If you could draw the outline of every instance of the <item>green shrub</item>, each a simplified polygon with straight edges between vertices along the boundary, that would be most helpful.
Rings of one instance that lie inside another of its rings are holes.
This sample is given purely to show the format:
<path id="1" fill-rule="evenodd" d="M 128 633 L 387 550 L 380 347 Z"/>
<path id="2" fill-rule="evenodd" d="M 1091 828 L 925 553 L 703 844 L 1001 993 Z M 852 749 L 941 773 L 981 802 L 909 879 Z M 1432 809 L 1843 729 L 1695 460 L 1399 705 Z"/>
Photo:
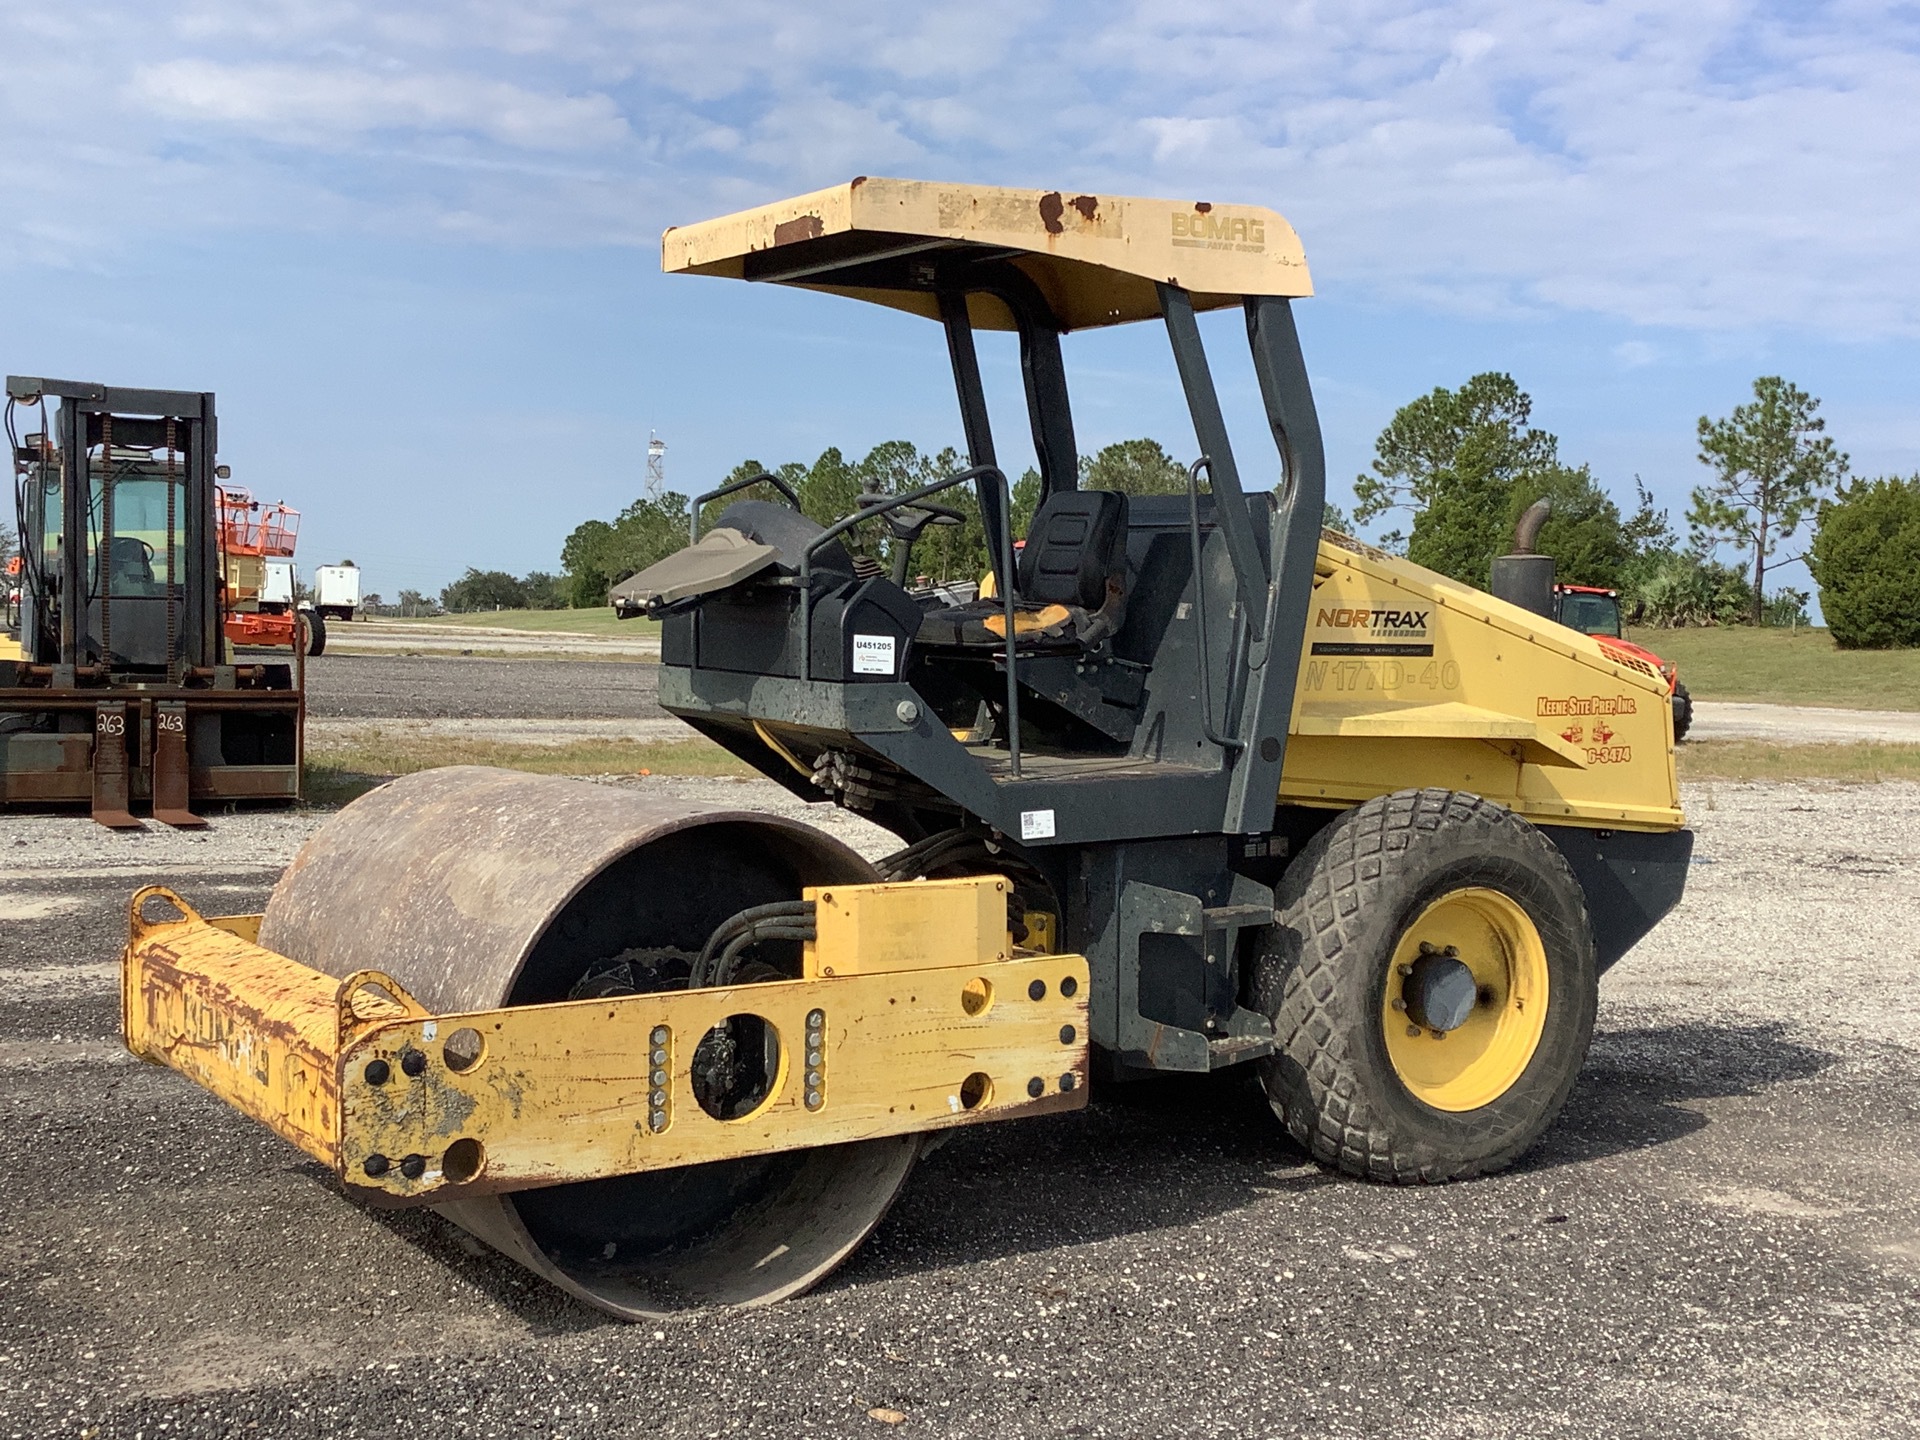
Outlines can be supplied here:
<path id="1" fill-rule="evenodd" d="M 1840 647 L 1876 649 L 1920 645 L 1920 474 L 1904 480 L 1894 477 L 1852 483 L 1822 506 L 1809 562 L 1820 589 L 1821 606 L 1834 639 Z"/>
<path id="2" fill-rule="evenodd" d="M 1782 587 L 1765 598 L 1762 625 L 1781 628 L 1795 628 L 1811 624 L 1807 608 L 1809 593 L 1790 587 Z"/>
<path id="3" fill-rule="evenodd" d="M 1630 623 L 1671 628 L 1679 627 L 1741 624 L 1748 618 L 1751 591 L 1746 578 L 1740 569 L 1684 551 L 1669 550 L 1637 556 L 1625 569 L 1622 579 L 1623 609 Z"/>

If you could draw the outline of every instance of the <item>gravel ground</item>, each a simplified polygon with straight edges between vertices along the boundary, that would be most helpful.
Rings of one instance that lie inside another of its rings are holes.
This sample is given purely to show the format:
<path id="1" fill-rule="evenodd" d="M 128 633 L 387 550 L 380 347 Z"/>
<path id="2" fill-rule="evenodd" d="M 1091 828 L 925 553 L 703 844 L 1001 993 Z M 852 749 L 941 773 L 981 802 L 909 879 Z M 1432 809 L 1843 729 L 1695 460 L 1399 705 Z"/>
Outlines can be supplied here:
<path id="1" fill-rule="evenodd" d="M 257 814 L 221 819 L 209 834 L 108 835 L 83 820 L 0 818 L 0 977 L 0 1435 L 205 1436 L 846 1435 L 889 1431 L 869 1410 L 897 1411 L 900 1432 L 966 1436 L 1592 1436 L 1920 1436 L 1919 998 L 1912 940 L 1920 893 L 1920 788 L 1721 785 L 1688 791 L 1700 857 L 1686 904 L 1607 978 L 1594 1054 L 1560 1124 L 1508 1175 L 1438 1190 L 1393 1190 L 1327 1176 L 1280 1136 L 1255 1095 L 1231 1083 L 1160 1084 L 1068 1117 L 962 1131 L 923 1164 L 880 1231 L 814 1295 L 766 1309 L 623 1327 L 575 1305 L 426 1213 L 365 1211 L 339 1198 L 314 1164 L 177 1077 L 119 1051 L 113 958 L 134 876 L 168 876 L 211 909 L 252 908 L 317 816 Z M 888 842 L 851 818 L 801 805 L 767 782 L 650 779 L 638 785 L 810 813 L 869 851 Z"/>
<path id="2" fill-rule="evenodd" d="M 457 655 L 474 651 L 592 656 L 620 656 L 658 659 L 660 652 L 658 631 L 644 631 L 637 623 L 631 630 L 607 635 L 588 635 L 554 631 L 531 631 L 513 628 L 370 620 L 329 624 L 327 651 L 337 653 L 367 652 L 418 655 L 439 653 Z"/>
<path id="3" fill-rule="evenodd" d="M 586 742 L 629 741 L 652 742 L 697 739 L 687 725 L 670 715 L 654 718 L 553 720 L 451 718 L 439 719 L 309 719 L 306 736 L 310 748 L 351 743 L 373 743 L 384 737 L 414 740 L 433 739 L 480 741 L 539 747 L 557 747 Z"/>
<path id="4" fill-rule="evenodd" d="M 658 671 L 654 664 L 638 661 L 563 660 L 325 654 L 308 661 L 308 710 L 314 719 L 512 719 L 669 718 L 657 707 Z"/>
<path id="5" fill-rule="evenodd" d="M 1880 711 L 1719 701 L 1696 703 L 1690 739 L 1757 739 L 1789 744 L 1877 741 L 1920 743 L 1920 711 Z"/>

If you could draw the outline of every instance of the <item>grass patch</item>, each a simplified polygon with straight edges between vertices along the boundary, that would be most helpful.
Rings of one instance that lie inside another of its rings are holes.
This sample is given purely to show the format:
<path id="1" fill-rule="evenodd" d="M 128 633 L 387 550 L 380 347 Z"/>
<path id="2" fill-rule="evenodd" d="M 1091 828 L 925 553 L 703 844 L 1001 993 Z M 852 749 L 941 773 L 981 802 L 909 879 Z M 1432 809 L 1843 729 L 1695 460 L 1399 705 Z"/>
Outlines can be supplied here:
<path id="1" fill-rule="evenodd" d="M 1746 701 L 1862 709 L 1920 710 L 1920 649 L 1880 651 L 1840 650 L 1826 629 L 1787 630 L 1770 628 L 1631 629 L 1629 638 L 1678 665 L 1679 675 L 1695 699 Z"/>
<path id="2" fill-rule="evenodd" d="M 593 609 L 553 610 L 509 610 L 423 617 L 376 617 L 381 624 L 397 626 L 424 625 L 506 629 L 535 633 L 553 633 L 632 638 L 658 635 L 659 622 L 640 618 L 622 620 L 615 618 L 610 606 Z M 351 628 L 328 632 L 344 641 L 350 639 Z"/>
<path id="3" fill-rule="evenodd" d="M 1920 744 L 1869 742 L 1785 745 L 1756 740 L 1693 741 L 1677 748 L 1677 765 L 1682 781 L 1709 779 L 1773 781 L 1820 780 L 1867 783 L 1895 780 L 1920 781 Z"/>
<path id="4" fill-rule="evenodd" d="M 545 746 L 447 738 L 374 735 L 338 745 L 310 746 L 305 771 L 306 793 L 311 804 L 339 805 L 397 776 L 449 765 L 484 765 L 543 774 L 578 776 L 626 775 L 749 776 L 757 773 L 713 742 L 700 738 L 666 741 L 604 740 Z"/>

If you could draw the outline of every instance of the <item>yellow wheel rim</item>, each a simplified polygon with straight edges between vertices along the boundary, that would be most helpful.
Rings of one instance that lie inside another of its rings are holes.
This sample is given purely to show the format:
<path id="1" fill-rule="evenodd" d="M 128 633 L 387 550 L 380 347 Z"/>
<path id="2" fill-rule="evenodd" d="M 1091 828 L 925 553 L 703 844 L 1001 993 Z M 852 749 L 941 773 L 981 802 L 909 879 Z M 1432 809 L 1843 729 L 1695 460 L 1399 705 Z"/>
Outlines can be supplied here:
<path id="1" fill-rule="evenodd" d="M 1404 932 L 1389 962 L 1381 1016 L 1388 1054 L 1397 1077 L 1412 1095 L 1433 1108 L 1453 1112 L 1472 1111 L 1501 1098 L 1522 1076 L 1541 1041 L 1548 1009 L 1549 979 L 1544 945 L 1530 916 L 1508 896 L 1490 889 L 1470 888 L 1449 893 L 1429 905 Z M 1443 964 L 1458 978 L 1455 960 L 1471 971 L 1474 989 L 1470 1010 L 1454 1029 L 1434 1029 L 1415 1022 L 1423 1018 L 1421 981 L 1428 967 Z"/>

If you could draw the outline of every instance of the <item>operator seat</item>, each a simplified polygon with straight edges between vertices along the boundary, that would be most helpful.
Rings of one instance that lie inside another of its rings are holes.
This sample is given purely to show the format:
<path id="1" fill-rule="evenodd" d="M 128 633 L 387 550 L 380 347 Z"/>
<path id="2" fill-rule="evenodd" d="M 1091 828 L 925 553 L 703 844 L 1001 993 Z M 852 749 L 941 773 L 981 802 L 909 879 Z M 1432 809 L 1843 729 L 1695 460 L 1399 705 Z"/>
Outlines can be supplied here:
<path id="1" fill-rule="evenodd" d="M 1018 650 L 1086 650 L 1109 638 L 1124 621 L 1127 587 L 1128 498 L 1120 492 L 1077 489 L 1050 494 L 1037 511 L 1016 564 L 1015 645 Z M 922 645 L 999 649 L 1005 642 L 1005 614 L 1000 599 L 987 598 L 926 613 L 917 637 Z"/>
<path id="2" fill-rule="evenodd" d="M 107 554 L 110 594 L 142 596 L 155 593 L 159 586 L 152 567 L 153 550 L 150 545 L 136 537 L 116 535 L 110 539 Z"/>

